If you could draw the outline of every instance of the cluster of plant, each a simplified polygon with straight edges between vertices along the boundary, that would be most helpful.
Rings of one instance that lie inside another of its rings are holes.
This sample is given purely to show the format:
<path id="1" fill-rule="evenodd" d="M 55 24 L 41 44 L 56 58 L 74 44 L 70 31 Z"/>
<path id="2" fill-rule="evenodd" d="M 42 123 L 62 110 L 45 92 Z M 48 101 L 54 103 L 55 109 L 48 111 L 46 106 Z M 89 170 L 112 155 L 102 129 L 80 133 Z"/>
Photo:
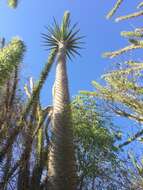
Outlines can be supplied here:
<path id="1" fill-rule="evenodd" d="M 5 80 L 1 84 L 1 92 L 0 111 L 1 117 L 0 141 L 1 145 L 0 152 L 0 187 L 3 189 L 38 189 L 52 189 L 57 187 L 50 187 L 52 182 L 50 182 L 50 170 L 53 170 L 49 160 L 51 156 L 51 161 L 54 166 L 53 159 L 56 165 L 63 154 L 63 157 L 56 169 L 62 168 L 60 172 L 67 170 L 68 169 L 66 163 L 72 163 L 71 157 L 73 153 L 72 152 L 67 162 L 65 157 L 72 151 L 70 146 L 66 151 L 59 146 L 67 145 L 69 139 L 74 140 L 77 164 L 76 165 L 78 178 L 77 183 L 77 188 L 82 189 L 89 189 L 91 188 L 90 184 L 92 180 L 92 188 L 102 186 L 109 187 L 114 186 L 121 187 L 124 181 L 117 181 L 112 182 L 111 178 L 116 178 L 117 170 L 123 174 L 125 170 L 118 162 L 117 151 L 114 144 L 117 139 L 117 132 L 107 128 L 107 123 L 112 126 L 112 124 L 103 118 L 97 111 L 94 100 L 90 98 L 77 96 L 71 104 L 69 100 L 68 86 L 64 85 L 66 74 L 62 75 L 64 71 L 58 68 L 56 72 L 58 78 L 55 82 L 53 92 L 53 96 L 54 102 L 53 106 L 47 106 L 46 108 L 42 108 L 40 102 L 40 92 L 47 77 L 56 56 L 58 56 L 58 64 L 61 64 L 61 52 L 57 49 L 58 44 L 55 44 L 49 56 L 48 60 L 38 81 L 34 83 L 32 79 L 24 87 L 27 99 L 23 99 L 23 92 L 19 94 L 19 88 L 18 84 L 19 76 L 19 65 L 23 58 L 23 55 L 26 49 L 24 43 L 18 39 L 13 39 L 8 45 L 4 44 L 1 49 L 2 57 L 7 58 L 2 62 L 1 66 L 3 69 L 3 64 L 10 70 L 4 69 L 7 74 Z M 73 39 L 78 32 L 73 32 L 74 26 L 67 32 L 70 44 L 68 48 L 73 48 L 74 45 L 81 37 Z M 55 121 L 58 121 L 58 124 L 64 120 L 64 122 L 69 123 L 68 128 L 64 125 L 65 129 L 58 125 L 58 131 L 51 123 Z M 52 44 L 57 43 L 55 39 L 56 34 L 58 38 L 60 29 L 55 20 L 53 32 L 57 32 L 54 37 L 51 35 L 54 40 Z M 60 103 L 59 100 L 60 95 L 56 96 L 56 91 L 59 93 L 62 87 L 62 93 L 67 87 L 67 93 L 65 90 L 65 94 L 61 94 L 62 97 Z M 69 106 L 71 107 L 72 119 L 72 128 L 70 128 L 71 123 L 69 121 L 70 119 L 68 115 Z M 51 146 L 53 142 L 55 148 L 57 146 L 57 150 L 54 155 L 51 155 Z M 47 44 L 51 38 L 47 34 L 42 34 Z M 66 17 L 70 15 L 66 11 L 63 22 L 67 21 Z M 55 109 L 57 119 L 52 120 Z M 126 176 L 121 175 L 120 180 L 126 180 Z M 65 182 L 62 182 L 61 187 L 66 189 Z M 57 116 L 57 106 L 61 108 Z M 66 54 L 68 57 L 68 49 L 66 49 Z M 56 145 L 55 139 L 59 141 Z M 72 184 L 67 188 L 72 188 Z M 61 37 L 63 41 L 63 37 L 61 33 Z M 67 97 L 66 100 L 62 96 Z M 65 130 L 69 130 L 70 134 Z M 98 157 L 100 152 L 100 160 Z M 64 113 L 64 112 L 66 112 L 66 118 Z M 128 182 L 127 186 L 131 184 Z M 57 151 L 61 148 L 60 152 Z M 64 133 L 62 135 L 62 129 Z M 57 160 L 54 160 L 56 156 Z M 61 113 L 62 117 L 59 116 Z M 65 38 L 67 41 L 67 36 Z M 108 177 L 110 173 L 110 178 Z"/>
<path id="2" fill-rule="evenodd" d="M 97 103 L 104 101 L 110 110 L 117 115 L 133 120 L 141 124 L 143 121 L 143 113 L 142 109 L 143 105 L 142 96 L 143 91 L 142 84 L 142 73 L 143 63 L 135 60 L 128 60 L 124 63 L 118 63 L 116 68 L 102 76 L 105 81 L 105 85 L 101 85 L 93 80 L 93 84 L 96 89 L 94 92 L 81 92 L 87 95 L 77 96 L 71 101 L 69 96 L 68 79 L 66 68 L 66 64 L 68 60 L 79 54 L 82 42 L 82 38 L 79 34 L 79 30 L 76 24 L 72 26 L 69 12 L 65 12 L 61 25 L 54 19 L 53 25 L 47 28 L 47 32 L 42 35 L 46 46 L 50 48 L 49 57 L 42 71 L 38 81 L 34 82 L 31 78 L 24 88 L 25 92 L 21 91 L 18 83 L 20 66 L 26 50 L 24 42 L 17 38 L 12 39 L 10 43 L 5 43 L 5 39 L 1 39 L 0 58 L 0 189 L 5 190 L 13 189 L 24 190 L 73 190 L 118 189 L 123 190 L 130 189 L 135 190 L 143 188 L 142 178 L 143 172 L 142 161 L 140 164 L 130 153 L 129 157 L 135 167 L 126 168 L 130 165 L 129 160 L 122 160 L 119 155 L 122 147 L 131 143 L 143 135 L 143 130 L 139 131 L 133 136 L 123 143 L 119 144 L 121 139 L 120 132 L 114 125 L 108 115 L 98 107 Z M 105 53 L 105 56 L 112 58 L 136 49 L 143 49 L 143 44 L 142 40 L 143 34 L 143 28 L 136 28 L 135 31 L 127 31 L 121 32 L 121 35 L 128 38 L 130 44 L 119 50 Z M 52 67 L 56 61 L 56 69 L 55 80 L 52 91 L 53 95 L 53 104 L 44 108 L 41 106 L 40 93 Z M 143 11 L 139 11 L 129 15 L 118 17 L 115 21 L 120 21 L 137 17 L 143 15 Z M 117 0 L 117 2 L 106 18 L 109 18 L 113 16 L 123 2 L 123 0 Z M 13 8 L 17 8 L 18 0 L 9 0 L 8 5 Z M 143 1 L 136 7 L 140 9 L 143 5 Z M 23 98 L 25 93 L 28 98 Z"/>
<path id="3" fill-rule="evenodd" d="M 128 55 L 127 53 L 131 51 L 136 52 L 134 51 L 143 48 L 143 40 L 142 42 L 143 34 L 143 28 L 141 27 L 139 28 L 135 28 L 134 31 L 122 31 L 121 36 L 128 39 L 129 45 L 118 50 L 112 52 L 108 52 L 104 53 L 104 56 L 112 59 L 118 56 L 122 56 L 122 54 L 126 54 L 127 60 L 124 62 L 118 62 L 114 63 L 114 68 L 102 76 L 102 78 L 106 84 L 101 86 L 98 82 L 94 81 L 92 83 L 95 88 L 95 92 L 81 92 L 84 94 L 96 97 L 101 100 L 105 102 L 111 112 L 118 116 L 123 117 L 136 122 L 137 124 L 142 125 L 143 121 L 143 114 L 142 110 L 143 102 L 143 91 L 142 74 L 143 68 L 142 57 L 135 56 L 137 59 L 128 59 Z M 142 163 L 139 165 L 136 163 L 141 162 L 136 160 L 137 159 L 132 156 L 131 155 L 133 164 L 136 169 L 136 183 L 139 184 L 132 189 L 143 189 L 142 182 Z M 143 15 L 143 11 L 141 10 L 143 6 L 143 2 L 140 2 L 137 6 L 137 10 L 140 10 L 135 12 L 127 15 L 117 17 L 115 20 L 117 22 L 127 20 L 134 19 Z M 123 143 L 119 145 L 119 149 L 131 143 L 136 140 L 142 140 L 143 131 L 141 126 L 141 130 L 139 131 L 129 138 Z M 125 1 L 121 0 L 118 0 L 112 10 L 108 13 L 107 18 L 111 18 L 122 4 Z"/>

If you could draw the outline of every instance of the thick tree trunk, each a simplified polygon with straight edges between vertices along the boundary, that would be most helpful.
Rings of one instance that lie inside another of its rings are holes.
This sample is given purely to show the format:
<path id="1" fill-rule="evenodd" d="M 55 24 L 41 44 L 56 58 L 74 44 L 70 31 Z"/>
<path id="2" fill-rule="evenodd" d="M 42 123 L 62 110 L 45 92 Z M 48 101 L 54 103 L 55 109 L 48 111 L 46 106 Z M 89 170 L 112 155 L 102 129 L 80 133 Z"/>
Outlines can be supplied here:
<path id="1" fill-rule="evenodd" d="M 74 149 L 73 142 L 73 136 L 71 119 L 70 110 L 70 106 L 69 104 L 70 102 L 68 86 L 68 81 L 66 69 L 66 58 L 65 53 L 63 49 L 61 49 L 58 53 L 58 59 L 56 71 L 56 77 L 54 87 L 53 108 L 52 129 L 52 144 L 50 149 L 49 158 L 49 170 L 50 190 L 76 190 L 76 178 Z"/>

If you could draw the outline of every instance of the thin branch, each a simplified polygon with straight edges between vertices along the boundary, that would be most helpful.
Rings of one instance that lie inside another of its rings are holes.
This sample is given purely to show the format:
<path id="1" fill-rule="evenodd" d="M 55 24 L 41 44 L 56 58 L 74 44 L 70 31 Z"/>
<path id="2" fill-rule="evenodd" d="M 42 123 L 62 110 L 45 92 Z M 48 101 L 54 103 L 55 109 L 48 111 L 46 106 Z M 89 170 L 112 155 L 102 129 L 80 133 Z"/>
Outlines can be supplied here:
<path id="1" fill-rule="evenodd" d="M 136 134 L 131 137 L 126 141 L 118 146 L 119 148 L 123 148 L 125 146 L 131 143 L 141 136 L 143 135 L 143 130 L 140 131 L 136 133 Z"/>
<path id="2" fill-rule="evenodd" d="M 117 22 L 129 19 L 134 18 L 141 16 L 143 16 L 143 11 L 138 11 L 140 12 L 136 12 L 128 15 L 122 16 L 119 17 L 114 20 Z"/>
<path id="3" fill-rule="evenodd" d="M 103 54 L 103 56 L 111 58 L 113 58 L 127 52 L 135 49 L 139 49 L 143 48 L 143 45 L 141 44 L 136 45 L 132 44 L 134 45 L 130 45 L 116 51 L 111 52 L 107 52 Z"/>
<path id="4" fill-rule="evenodd" d="M 124 0 L 117 0 L 116 4 L 114 6 L 111 11 L 110 11 L 106 17 L 108 19 L 112 17 L 120 6 L 123 1 Z"/>

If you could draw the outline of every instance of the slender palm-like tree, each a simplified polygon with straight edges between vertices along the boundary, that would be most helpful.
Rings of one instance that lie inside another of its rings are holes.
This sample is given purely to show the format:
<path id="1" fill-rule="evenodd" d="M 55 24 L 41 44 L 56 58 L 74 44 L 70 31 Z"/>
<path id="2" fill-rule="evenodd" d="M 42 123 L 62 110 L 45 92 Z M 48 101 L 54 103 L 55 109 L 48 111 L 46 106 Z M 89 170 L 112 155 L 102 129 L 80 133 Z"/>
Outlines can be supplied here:
<path id="1" fill-rule="evenodd" d="M 70 102 L 68 84 L 67 70 L 66 67 L 67 58 L 71 58 L 72 55 L 79 54 L 77 50 L 80 48 L 79 45 L 81 37 L 78 37 L 79 30 L 76 30 L 76 24 L 72 27 L 70 27 L 70 12 L 65 12 L 63 20 L 60 27 L 54 19 L 54 25 L 55 26 L 48 28 L 48 34 L 44 34 L 46 45 L 51 46 L 52 49 L 57 49 L 57 57 L 56 74 L 53 93 L 53 107 L 52 128 L 52 132 L 51 145 L 49 155 L 49 166 L 48 170 L 49 174 L 49 186 L 50 190 L 76 190 L 76 168 L 74 152 L 73 135 L 72 125 L 70 111 Z"/>

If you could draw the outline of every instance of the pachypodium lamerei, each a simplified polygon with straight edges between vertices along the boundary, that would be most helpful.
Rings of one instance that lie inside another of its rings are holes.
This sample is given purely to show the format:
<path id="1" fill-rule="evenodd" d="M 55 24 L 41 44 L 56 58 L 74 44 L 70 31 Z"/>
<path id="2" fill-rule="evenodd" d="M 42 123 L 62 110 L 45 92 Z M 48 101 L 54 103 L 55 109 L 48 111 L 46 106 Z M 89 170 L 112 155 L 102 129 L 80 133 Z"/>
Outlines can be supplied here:
<path id="1" fill-rule="evenodd" d="M 52 127 L 52 131 L 51 146 L 49 156 L 49 178 L 50 186 L 51 190 L 76 190 L 76 168 L 74 151 L 72 123 L 71 119 L 70 102 L 68 83 L 67 69 L 66 68 L 67 58 L 70 58 L 76 54 L 80 54 L 78 52 L 81 37 L 78 37 L 79 30 L 76 29 L 76 24 L 71 27 L 70 24 L 70 12 L 65 12 L 63 20 L 61 26 L 59 26 L 55 19 L 54 21 L 54 26 L 48 28 L 48 34 L 43 34 L 45 41 L 45 45 L 57 50 L 57 56 L 56 75 L 54 85 L 53 108 Z"/>

